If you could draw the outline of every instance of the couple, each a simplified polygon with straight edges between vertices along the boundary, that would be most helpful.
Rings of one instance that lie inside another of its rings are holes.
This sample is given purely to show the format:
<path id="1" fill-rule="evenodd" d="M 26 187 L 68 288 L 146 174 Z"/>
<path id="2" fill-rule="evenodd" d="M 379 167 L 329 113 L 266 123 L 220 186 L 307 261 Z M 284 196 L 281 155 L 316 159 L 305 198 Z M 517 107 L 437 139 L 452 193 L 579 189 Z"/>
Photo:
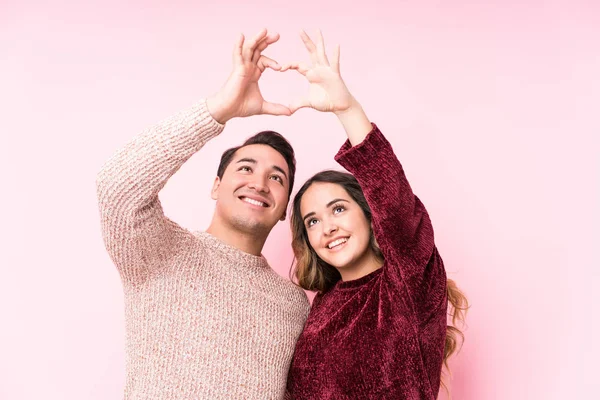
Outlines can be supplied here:
<path id="1" fill-rule="evenodd" d="M 280 38 L 264 30 L 248 41 L 241 35 L 235 47 L 233 71 L 219 93 L 140 134 L 105 163 L 97 178 L 103 235 L 107 249 L 120 274 L 125 292 L 127 362 L 125 399 L 436 399 L 443 363 L 454 349 L 459 331 L 447 324 L 448 303 L 458 316 L 465 301 L 452 281 L 447 280 L 441 258 L 435 246 L 432 226 L 424 206 L 412 192 L 393 150 L 378 128 L 371 123 L 342 80 L 339 70 L 339 46 L 329 62 L 320 31 L 314 41 L 304 32 L 301 36 L 311 57 L 311 67 L 300 63 L 281 65 L 261 53 Z M 324 170 L 306 181 L 293 200 L 290 217 L 293 234 L 294 272 L 299 287 L 275 273 L 260 253 L 270 231 L 279 220 L 284 220 L 294 181 L 295 159 L 291 146 L 279 133 L 264 131 L 222 154 L 211 195 L 216 202 L 213 218 L 206 232 L 191 233 L 164 216 L 158 194 L 169 178 L 211 139 L 220 134 L 229 119 L 263 114 L 290 115 L 303 106 L 337 114 L 349 138 L 334 158 L 352 174 Z M 264 101 L 257 84 L 266 67 L 276 71 L 297 70 L 311 83 L 308 96 L 288 107 Z M 302 288 L 318 292 L 311 307 Z"/>

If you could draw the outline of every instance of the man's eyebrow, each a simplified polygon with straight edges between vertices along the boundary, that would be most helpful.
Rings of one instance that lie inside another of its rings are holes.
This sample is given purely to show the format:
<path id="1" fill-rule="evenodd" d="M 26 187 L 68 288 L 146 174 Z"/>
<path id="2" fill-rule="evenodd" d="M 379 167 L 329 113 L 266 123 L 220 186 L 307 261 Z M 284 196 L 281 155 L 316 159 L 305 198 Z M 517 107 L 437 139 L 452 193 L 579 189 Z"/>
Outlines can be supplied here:
<path id="1" fill-rule="evenodd" d="M 255 164 L 258 162 L 255 159 L 246 157 L 237 161 L 236 163 L 248 162 L 249 163 Z"/>
<path id="2" fill-rule="evenodd" d="M 281 168 L 279 166 L 275 165 L 273 165 L 272 168 L 277 171 L 281 173 L 285 176 L 286 179 L 288 179 L 286 172 Z"/>
<path id="3" fill-rule="evenodd" d="M 245 162 L 253 164 L 257 164 L 257 160 L 249 157 L 245 157 L 235 162 L 237 163 L 241 163 Z M 287 173 L 280 167 L 276 165 L 273 165 L 272 168 L 277 171 L 283 174 L 286 179 L 288 179 Z"/>

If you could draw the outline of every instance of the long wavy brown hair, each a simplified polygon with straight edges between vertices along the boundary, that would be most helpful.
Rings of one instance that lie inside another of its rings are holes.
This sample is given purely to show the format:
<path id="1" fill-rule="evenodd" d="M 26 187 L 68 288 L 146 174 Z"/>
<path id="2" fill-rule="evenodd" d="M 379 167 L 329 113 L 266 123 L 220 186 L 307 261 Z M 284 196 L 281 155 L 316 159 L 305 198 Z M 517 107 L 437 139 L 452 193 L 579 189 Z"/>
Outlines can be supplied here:
<path id="1" fill-rule="evenodd" d="M 372 221 L 372 213 L 364 195 L 361 186 L 353 175 L 341 171 L 325 170 L 316 174 L 305 182 L 293 199 L 290 223 L 292 232 L 292 246 L 295 258 L 291 271 L 293 281 L 303 289 L 323 293 L 333 287 L 342 277 L 337 269 L 320 259 L 310 244 L 300 208 L 302 198 L 307 189 L 316 182 L 333 183 L 342 186 L 348 194 L 361 208 L 370 225 Z M 464 324 L 468 303 L 467 299 L 453 280 L 447 279 L 447 291 L 449 323 L 447 327 L 443 361 L 445 368 L 449 372 L 448 359 L 459 350 L 464 340 L 464 335 L 457 325 Z M 384 258 L 371 229 L 370 238 L 370 245 L 375 255 L 381 262 Z M 443 381 L 441 385 L 446 388 Z"/>

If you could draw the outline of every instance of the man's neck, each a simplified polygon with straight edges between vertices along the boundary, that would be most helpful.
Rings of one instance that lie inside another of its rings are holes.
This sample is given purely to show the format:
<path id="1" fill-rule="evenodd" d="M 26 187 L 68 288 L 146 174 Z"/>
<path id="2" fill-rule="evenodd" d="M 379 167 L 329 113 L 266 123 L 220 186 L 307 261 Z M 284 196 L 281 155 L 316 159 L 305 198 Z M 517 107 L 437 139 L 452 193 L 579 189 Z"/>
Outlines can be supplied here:
<path id="1" fill-rule="evenodd" d="M 233 229 L 215 221 L 213 221 L 205 231 L 221 241 L 242 251 L 253 255 L 260 256 L 267 237 L 263 238 L 259 235 L 249 233 Z"/>

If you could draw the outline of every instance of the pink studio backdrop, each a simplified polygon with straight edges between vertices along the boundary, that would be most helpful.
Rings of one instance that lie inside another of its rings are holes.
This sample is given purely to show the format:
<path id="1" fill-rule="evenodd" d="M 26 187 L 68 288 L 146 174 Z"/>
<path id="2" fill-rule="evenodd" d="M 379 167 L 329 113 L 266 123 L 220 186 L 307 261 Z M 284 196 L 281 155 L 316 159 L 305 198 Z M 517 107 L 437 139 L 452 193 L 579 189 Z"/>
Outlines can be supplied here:
<path id="1" fill-rule="evenodd" d="M 2 165 L 2 249 L 0 287 L 0 399 L 121 399 L 124 382 L 124 323 L 122 286 L 101 242 L 94 183 L 96 171 L 111 154 L 141 130 L 217 90 L 230 72 L 230 50 L 239 31 L 251 35 L 264 26 L 282 33 L 282 40 L 266 53 L 279 61 L 308 60 L 297 34 L 300 29 L 323 28 L 327 45 L 342 44 L 342 75 L 373 121 L 377 122 L 392 143 L 417 193 L 428 206 L 449 274 L 464 290 L 472 303 L 463 351 L 452 361 L 451 390 L 456 400 L 519 399 L 578 399 L 598 396 L 598 284 L 599 202 L 600 6 L 593 1 L 493 2 L 376 1 L 357 3 L 312 0 L 304 2 L 259 1 L 187 2 L 182 1 L 118 2 L 0 2 L 0 158 Z M 315 171 L 336 166 L 333 156 L 345 138 L 334 117 L 303 109 L 291 118 L 259 117 L 231 122 L 222 136 L 211 142 L 176 174 L 161 194 L 166 214 L 191 230 L 207 228 L 213 208 L 209 193 L 220 153 L 256 131 L 269 128 L 285 133 L 297 151 L 299 184 Z M 286 221 L 275 228 L 263 252 L 280 274 L 287 275 L 291 260 L 289 227 Z M 286 102 L 306 87 L 299 75 L 267 73 L 262 86 L 266 98 Z"/>

